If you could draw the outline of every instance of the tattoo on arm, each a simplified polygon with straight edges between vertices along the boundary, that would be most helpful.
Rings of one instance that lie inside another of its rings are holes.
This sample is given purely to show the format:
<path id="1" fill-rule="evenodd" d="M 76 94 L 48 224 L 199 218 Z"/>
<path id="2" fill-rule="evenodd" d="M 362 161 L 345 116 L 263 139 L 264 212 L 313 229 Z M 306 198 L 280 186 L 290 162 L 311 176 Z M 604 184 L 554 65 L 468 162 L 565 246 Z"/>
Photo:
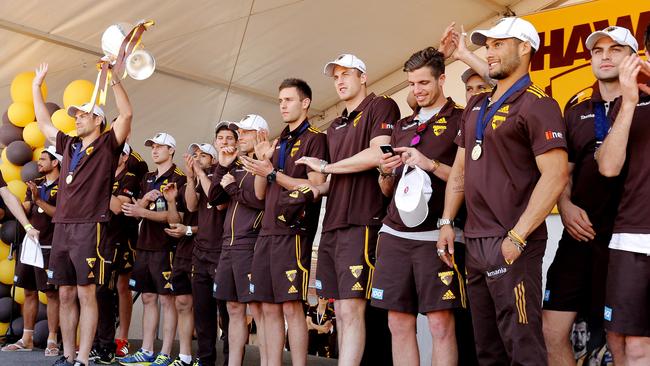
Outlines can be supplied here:
<path id="1" fill-rule="evenodd" d="M 459 176 L 455 176 L 453 180 L 454 180 L 452 184 L 453 184 L 452 188 L 454 193 L 460 193 L 464 192 L 464 175 L 457 175 Z"/>

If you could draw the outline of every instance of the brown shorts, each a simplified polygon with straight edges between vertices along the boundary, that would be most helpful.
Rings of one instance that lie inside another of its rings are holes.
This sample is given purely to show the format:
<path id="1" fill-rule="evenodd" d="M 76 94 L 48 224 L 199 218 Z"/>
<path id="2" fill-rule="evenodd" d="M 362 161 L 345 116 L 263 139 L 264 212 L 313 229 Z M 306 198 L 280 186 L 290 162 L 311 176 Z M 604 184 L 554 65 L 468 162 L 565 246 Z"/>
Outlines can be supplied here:
<path id="1" fill-rule="evenodd" d="M 251 271 L 254 253 L 252 249 L 229 249 L 223 250 L 220 259 L 214 281 L 214 297 L 219 300 L 247 303 L 251 301 L 250 285 L 251 283 Z"/>
<path id="2" fill-rule="evenodd" d="M 192 252 L 192 261 L 191 259 L 192 268 L 191 269 L 192 273 L 206 274 L 213 278 L 216 273 L 217 268 L 219 264 L 219 259 L 222 251 L 206 251 L 194 246 Z"/>
<path id="3" fill-rule="evenodd" d="M 50 249 L 43 249 L 44 268 L 40 268 L 33 266 L 24 264 L 18 259 L 15 261 L 14 282 L 15 286 L 32 291 L 56 291 L 56 286 L 48 282 L 48 270 L 50 254 Z M 20 259 L 20 250 L 17 255 Z"/>
<path id="4" fill-rule="evenodd" d="M 372 306 L 390 310 L 414 314 L 445 310 L 466 306 L 466 297 L 463 276 L 457 266 L 450 268 L 439 259 L 436 253 L 435 241 L 418 241 L 401 238 L 385 233 L 380 233 L 377 243 L 377 258 L 371 294 Z"/>
<path id="5" fill-rule="evenodd" d="M 53 245 L 51 252 L 49 269 L 51 270 L 50 282 L 56 285 L 63 286 L 86 285 L 93 284 L 99 279 L 104 279 L 104 258 L 99 251 L 101 239 L 104 235 L 106 223 L 59 223 L 54 226 Z"/>
<path id="6" fill-rule="evenodd" d="M 650 255 L 620 250 L 610 249 L 604 315 L 606 330 L 616 332 L 628 336 L 650 337 Z"/>
<path id="7" fill-rule="evenodd" d="M 486 238 L 466 238 L 466 255 L 467 289 L 472 318 L 479 364 L 484 365 L 547 365 L 547 354 L 542 329 L 542 315 L 541 311 L 542 295 L 542 261 L 546 246 L 546 240 L 529 240 L 526 248 L 516 261 L 510 265 L 506 264 L 501 251 L 502 237 L 488 237 Z"/>
<path id="8" fill-rule="evenodd" d="M 363 298 L 370 299 L 373 277 L 378 227 L 360 226 L 353 226 L 322 233 L 318 251 L 318 257 L 315 286 L 319 295 L 326 298 L 342 299 L 355 298 Z"/>
<path id="9" fill-rule="evenodd" d="M 129 284 L 132 289 L 143 293 L 152 293 L 164 295 L 172 295 L 172 287 L 171 280 L 173 257 L 173 252 L 169 251 L 152 251 L 138 250 L 136 253 L 136 259 Z"/>
<path id="10" fill-rule="evenodd" d="M 173 295 L 188 295 L 192 294 L 191 278 L 192 274 L 192 268 L 191 259 L 179 257 L 175 256 L 173 262 L 171 281 Z"/>
<path id="11" fill-rule="evenodd" d="M 304 236 L 297 235 L 287 236 L 269 236 L 257 237 L 252 264 L 252 272 L 250 288 L 252 295 L 252 300 L 269 303 L 281 303 L 291 301 L 305 301 L 307 293 L 312 242 Z"/>
<path id="12" fill-rule="evenodd" d="M 119 274 L 123 274 L 130 273 L 133 269 L 135 258 L 134 251 L 133 247 L 134 247 L 135 242 L 131 242 L 131 239 L 127 239 L 126 243 L 117 243 L 117 256 L 116 261 L 114 265 L 115 271 Z"/>

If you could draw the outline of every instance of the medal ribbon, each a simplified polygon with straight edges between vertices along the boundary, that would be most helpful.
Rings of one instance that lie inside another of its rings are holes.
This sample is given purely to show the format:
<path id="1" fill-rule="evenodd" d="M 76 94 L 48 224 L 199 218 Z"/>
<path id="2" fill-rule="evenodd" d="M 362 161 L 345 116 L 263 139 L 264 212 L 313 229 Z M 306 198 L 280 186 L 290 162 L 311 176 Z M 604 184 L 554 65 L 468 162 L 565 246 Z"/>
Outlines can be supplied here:
<path id="1" fill-rule="evenodd" d="M 595 119 L 594 126 L 595 130 L 596 142 L 597 146 L 601 145 L 608 133 L 610 128 L 610 123 L 606 113 L 605 104 L 604 102 L 595 102 L 593 106 L 594 108 L 594 113 Z"/>
<path id="2" fill-rule="evenodd" d="M 82 144 L 80 143 L 75 143 L 77 144 L 73 144 L 72 158 L 70 162 L 68 175 L 70 176 L 73 175 L 80 162 L 80 161 L 84 154 L 84 150 L 82 150 Z"/>
<path id="3" fill-rule="evenodd" d="M 526 74 L 518 80 L 491 106 L 489 111 L 486 116 L 485 112 L 488 107 L 489 98 L 485 98 L 480 110 L 476 123 L 476 144 L 482 144 L 484 136 L 484 131 L 490 121 L 494 116 L 504 102 L 512 95 L 530 83 L 530 76 Z"/>
<path id="4" fill-rule="evenodd" d="M 288 136 L 281 139 L 280 144 L 279 161 L 278 170 L 283 172 L 286 161 L 287 150 L 290 152 L 297 139 L 309 128 L 310 125 L 306 120 L 299 128 L 295 134 L 289 132 Z"/>

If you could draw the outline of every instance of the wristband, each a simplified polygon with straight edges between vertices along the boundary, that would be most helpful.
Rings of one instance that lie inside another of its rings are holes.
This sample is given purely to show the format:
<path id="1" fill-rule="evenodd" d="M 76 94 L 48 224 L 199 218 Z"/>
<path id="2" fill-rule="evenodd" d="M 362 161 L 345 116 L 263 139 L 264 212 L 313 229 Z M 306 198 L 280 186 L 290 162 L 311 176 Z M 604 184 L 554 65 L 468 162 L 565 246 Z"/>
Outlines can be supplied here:
<path id="1" fill-rule="evenodd" d="M 328 163 L 328 162 L 324 160 L 320 160 L 320 173 L 325 174 L 325 168 L 327 167 Z"/>
<path id="2" fill-rule="evenodd" d="M 29 230 L 34 228 L 32 224 L 26 224 L 28 225 L 24 225 L 24 229 L 26 232 L 29 231 Z"/>
<path id="3" fill-rule="evenodd" d="M 440 164 L 440 162 L 435 159 L 430 159 L 433 164 L 433 168 L 429 171 L 432 173 L 433 173 L 439 168 Z"/>

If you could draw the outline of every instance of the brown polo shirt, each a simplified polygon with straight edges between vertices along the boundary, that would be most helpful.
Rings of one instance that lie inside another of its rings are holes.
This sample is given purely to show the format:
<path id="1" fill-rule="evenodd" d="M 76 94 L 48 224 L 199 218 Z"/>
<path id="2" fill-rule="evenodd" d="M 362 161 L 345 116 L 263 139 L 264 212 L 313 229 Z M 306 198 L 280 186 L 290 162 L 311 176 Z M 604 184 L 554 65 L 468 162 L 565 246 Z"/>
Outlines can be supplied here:
<path id="1" fill-rule="evenodd" d="M 124 244 L 127 239 L 127 229 L 129 225 L 137 224 L 137 220 L 133 218 L 125 216 L 123 213 L 117 214 L 112 213 L 104 239 L 112 245 L 118 243 Z M 116 197 L 119 196 L 123 196 L 132 199 L 139 196 L 140 186 L 139 182 L 134 174 L 127 171 L 127 169 L 123 169 L 115 178 L 112 189 L 112 195 Z"/>
<path id="2" fill-rule="evenodd" d="M 444 164 L 451 166 L 454 161 L 458 147 L 453 141 L 457 135 L 460 122 L 463 111 L 463 107 L 456 104 L 452 99 L 448 98 L 446 103 L 439 112 L 428 121 L 417 121 L 417 111 L 412 115 L 397 122 L 394 127 L 390 146 L 397 147 L 409 147 L 412 139 L 415 135 L 419 124 L 426 123 L 428 128 L 420 135 L 420 142 L 415 148 L 429 159 L 435 159 Z M 407 232 L 415 232 L 436 230 L 437 218 L 442 217 L 442 212 L 444 208 L 444 201 L 446 182 L 436 176 L 432 173 L 428 173 L 432 186 L 432 195 L 428 202 L 429 213 L 426 220 L 421 224 L 413 228 L 405 226 L 400 217 L 393 197 L 388 208 L 386 217 L 383 222 L 395 230 Z M 394 183 L 394 189 L 396 189 L 404 167 L 400 167 L 396 172 L 397 176 Z"/>
<path id="3" fill-rule="evenodd" d="M 650 118 L 650 96 L 641 93 L 632 121 L 628 138 L 626 162 L 629 173 L 625 175 L 622 195 L 614 225 L 614 233 L 650 234 L 650 198 L 650 163 L 647 159 L 650 155 L 650 126 L 648 122 Z"/>
<path id="4" fill-rule="evenodd" d="M 567 127 L 567 138 L 569 162 L 573 163 L 571 199 L 572 203 L 585 210 L 598 236 L 608 239 L 611 235 L 622 190 L 623 177 L 606 178 L 599 173 L 597 163 L 594 157 L 596 149 L 595 118 L 594 104 L 603 102 L 597 83 L 584 93 L 570 102 L 565 111 L 565 119 Z M 620 107 L 620 97 L 610 103 L 608 114 L 610 125 L 614 121 Z"/>
<path id="5" fill-rule="evenodd" d="M 149 172 L 148 166 L 140 154 L 133 150 L 132 150 L 126 162 L 126 170 L 127 170 L 135 175 L 138 182 L 141 182 L 145 174 Z"/>
<path id="6" fill-rule="evenodd" d="M 39 207 L 33 203 L 33 198 L 30 190 L 28 188 L 26 195 L 26 201 L 31 202 L 31 208 L 27 215 L 31 224 L 40 232 L 39 237 L 40 244 L 45 246 L 52 245 L 52 241 L 54 230 L 54 226 L 52 223 L 52 218 L 43 211 L 39 211 Z M 45 176 L 34 180 L 37 187 L 37 192 L 45 202 L 52 206 L 56 206 L 58 187 L 58 180 L 53 182 L 47 186 Z"/>
<path id="7" fill-rule="evenodd" d="M 262 227 L 259 236 L 282 235 L 293 235 L 300 234 L 311 235 L 315 234 L 318 222 L 320 207 L 320 200 L 309 206 L 304 223 L 299 227 L 290 228 L 276 220 L 280 210 L 277 204 L 281 194 L 285 189 L 275 182 L 267 185 L 264 214 L 262 222 Z M 294 178 L 308 179 L 308 172 L 312 171 L 304 165 L 296 165 L 295 162 L 304 156 L 327 160 L 327 143 L 325 134 L 313 127 L 307 128 L 300 136 L 296 137 L 292 136 L 287 126 L 281 133 L 280 139 L 292 137 L 296 139 L 294 144 L 291 150 L 287 152 L 285 165 L 283 173 Z M 278 144 L 272 158 L 272 162 L 274 167 L 278 168 L 279 164 L 280 144 Z M 293 131 L 299 131 L 304 124 L 310 124 L 307 120 Z"/>
<path id="8" fill-rule="evenodd" d="M 323 232 L 347 227 L 351 225 L 362 225 L 379 226 L 383 218 L 388 201 L 382 193 L 377 182 L 378 174 L 377 170 L 371 169 L 363 172 L 348 174 L 332 174 L 330 178 L 330 188 L 326 206 L 326 211 L 323 224 Z M 352 156 L 369 147 L 372 139 L 378 136 L 390 136 L 393 130 L 393 126 L 400 116 L 399 108 L 393 100 L 385 96 L 376 96 L 370 93 L 355 110 L 350 112 L 344 110 L 341 116 L 333 121 L 327 131 L 327 140 L 330 162 L 334 163 Z"/>
<path id="9" fill-rule="evenodd" d="M 540 88 L 531 83 L 509 97 L 502 105 L 485 129 L 481 157 L 475 161 L 470 157 L 476 138 L 476 122 L 482 105 L 485 99 L 491 97 L 492 93 L 482 93 L 471 98 L 464 112 L 456 143 L 465 149 L 465 174 L 464 179 L 465 199 L 468 216 L 464 231 L 466 237 L 475 238 L 503 236 L 512 229 L 527 206 L 533 190 L 541 175 L 536 164 L 535 157 L 556 148 L 566 149 L 566 127 L 559 107 L 556 101 L 543 93 Z M 528 239 L 533 240 L 542 240 L 547 238 L 546 226 L 543 222 L 539 227 L 532 232 Z"/>
<path id="10" fill-rule="evenodd" d="M 198 223 L 199 231 L 196 236 L 195 246 L 202 251 L 207 252 L 220 252 L 222 247 L 222 242 L 226 210 L 218 210 L 217 205 L 213 205 L 205 193 L 199 180 L 195 188 L 198 195 Z M 212 181 L 217 165 L 211 167 L 207 173 L 207 177 Z"/>
<path id="11" fill-rule="evenodd" d="M 58 223 L 85 223 L 108 222 L 110 218 L 109 206 L 114 174 L 123 145 L 118 143 L 114 131 L 110 129 L 102 134 L 85 149 L 81 159 L 73 174 L 73 181 L 67 183 L 73 151 L 73 145 L 81 143 L 81 139 L 77 137 L 71 137 L 59 131 L 56 137 L 56 150 L 62 152 L 63 158 L 60 175 L 58 195 L 60 199 L 53 222 Z"/>
<path id="12" fill-rule="evenodd" d="M 253 247 L 258 236 L 264 212 L 265 200 L 258 200 L 255 195 L 254 186 L 255 176 L 245 171 L 241 163 L 238 159 L 229 167 L 217 166 L 210 192 L 211 201 L 215 204 L 229 203 L 223 228 L 223 248 L 232 248 Z M 234 176 L 235 181 L 224 188 L 219 184 L 223 176 L 228 173 Z"/>
<path id="13" fill-rule="evenodd" d="M 168 251 L 173 249 L 177 242 L 176 239 L 166 234 L 163 229 L 170 226 L 165 222 L 158 222 L 146 219 L 142 219 L 137 245 L 137 250 L 158 251 Z M 153 190 L 157 190 L 161 191 L 168 184 L 174 182 L 178 187 L 182 187 L 186 182 L 186 177 L 182 171 L 173 164 L 170 168 L 158 178 L 157 171 L 150 172 L 146 174 L 141 183 L 140 199 L 147 193 Z M 157 201 L 144 208 L 153 211 L 167 211 L 167 203 L 163 196 L 160 196 Z"/>
<path id="14" fill-rule="evenodd" d="M 176 203 L 178 212 L 182 212 L 183 214 L 182 224 L 186 226 L 198 226 L 198 212 L 190 212 L 187 208 L 185 198 L 185 191 L 187 187 L 187 183 L 179 189 Z M 197 235 L 195 234 L 191 236 L 185 235 L 178 240 L 175 253 L 175 257 L 191 260 L 192 258 L 192 253 L 195 241 Z"/>

